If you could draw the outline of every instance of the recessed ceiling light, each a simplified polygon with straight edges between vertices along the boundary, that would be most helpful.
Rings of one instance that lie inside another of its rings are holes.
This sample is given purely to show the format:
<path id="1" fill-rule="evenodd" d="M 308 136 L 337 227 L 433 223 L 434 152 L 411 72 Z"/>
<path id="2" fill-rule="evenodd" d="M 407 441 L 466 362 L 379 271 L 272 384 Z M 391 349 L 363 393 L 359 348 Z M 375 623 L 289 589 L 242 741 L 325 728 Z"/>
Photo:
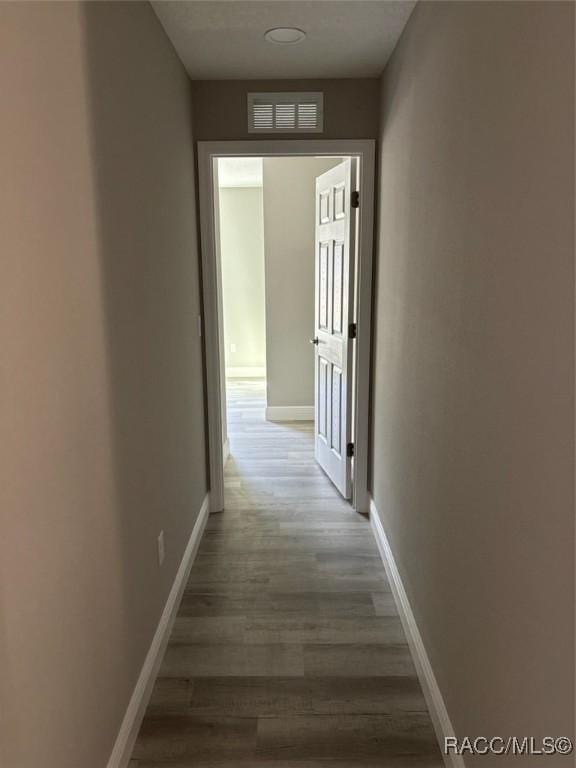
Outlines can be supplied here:
<path id="1" fill-rule="evenodd" d="M 306 34 L 303 30 L 296 28 L 288 28 L 281 27 L 268 30 L 264 36 L 267 41 L 275 44 L 284 45 L 288 45 L 300 43 L 306 38 Z"/>

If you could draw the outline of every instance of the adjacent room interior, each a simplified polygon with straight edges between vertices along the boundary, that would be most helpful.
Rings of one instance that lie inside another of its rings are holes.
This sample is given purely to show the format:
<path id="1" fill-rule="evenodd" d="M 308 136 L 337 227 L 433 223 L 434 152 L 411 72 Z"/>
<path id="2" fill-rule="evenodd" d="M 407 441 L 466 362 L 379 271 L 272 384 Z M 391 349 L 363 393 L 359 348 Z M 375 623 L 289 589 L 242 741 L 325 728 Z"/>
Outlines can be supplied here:
<path id="1" fill-rule="evenodd" d="M 254 477 L 255 457 L 249 462 L 250 451 L 269 449 L 268 460 L 275 448 L 280 462 L 277 473 L 266 480 L 267 491 L 273 499 L 282 484 L 296 488 L 309 485 L 318 496 L 337 497 L 326 476 L 315 463 L 315 401 L 319 408 L 318 428 L 324 437 L 329 430 L 328 419 L 338 425 L 340 402 L 327 397 L 330 382 L 330 395 L 341 386 L 341 376 L 328 383 L 324 366 L 318 366 L 315 311 L 337 323 L 342 323 L 342 262 L 338 247 L 334 253 L 317 243 L 316 217 L 331 216 L 329 196 L 324 211 L 315 205 L 318 178 L 345 161 L 344 157 L 221 157 L 216 160 L 214 214 L 217 245 L 219 299 L 218 314 L 221 363 L 222 442 L 223 460 L 227 467 L 226 491 L 229 501 L 235 492 L 246 491 L 246 480 L 238 470 L 242 467 Z M 316 302 L 316 290 L 325 292 L 324 300 Z M 352 276 L 356 254 L 351 254 Z M 292 474 L 282 480 L 282 473 Z M 333 448 L 340 449 L 336 439 Z M 314 396 L 323 392 L 324 398 Z"/>

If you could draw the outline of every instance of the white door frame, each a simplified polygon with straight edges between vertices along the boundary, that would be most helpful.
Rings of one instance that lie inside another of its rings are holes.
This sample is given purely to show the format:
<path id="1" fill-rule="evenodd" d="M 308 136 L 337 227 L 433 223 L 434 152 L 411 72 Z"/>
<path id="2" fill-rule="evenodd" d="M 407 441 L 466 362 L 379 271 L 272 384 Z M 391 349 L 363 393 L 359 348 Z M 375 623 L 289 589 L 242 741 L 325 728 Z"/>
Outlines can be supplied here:
<path id="1" fill-rule="evenodd" d="M 354 156 L 358 158 L 360 203 L 355 266 L 355 304 L 351 320 L 357 324 L 353 397 L 353 430 L 354 452 L 352 506 L 358 511 L 366 514 L 369 510 L 368 474 L 369 406 L 371 341 L 372 268 L 374 221 L 375 140 L 316 139 L 310 140 L 279 139 L 206 142 L 198 142 L 199 193 L 205 352 L 207 393 L 208 437 L 210 484 L 210 506 L 212 513 L 224 509 L 224 468 L 222 442 L 221 361 L 218 303 L 218 224 L 215 215 L 215 160 L 221 157 Z"/>

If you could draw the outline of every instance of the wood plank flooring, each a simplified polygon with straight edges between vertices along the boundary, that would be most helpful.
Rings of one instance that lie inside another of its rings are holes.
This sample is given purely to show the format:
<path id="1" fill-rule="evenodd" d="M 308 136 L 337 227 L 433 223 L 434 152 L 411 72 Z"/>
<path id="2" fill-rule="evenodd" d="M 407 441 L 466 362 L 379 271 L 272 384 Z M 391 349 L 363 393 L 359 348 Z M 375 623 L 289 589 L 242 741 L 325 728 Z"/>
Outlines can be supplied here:
<path id="1" fill-rule="evenodd" d="M 273 424 L 264 421 L 265 386 L 262 380 L 228 382 L 228 415 L 231 456 L 226 467 L 226 512 L 210 516 L 130 764 L 131 768 L 329 768 L 440 768 L 443 763 L 383 567 L 367 520 L 351 510 L 315 463 L 311 423 Z"/>

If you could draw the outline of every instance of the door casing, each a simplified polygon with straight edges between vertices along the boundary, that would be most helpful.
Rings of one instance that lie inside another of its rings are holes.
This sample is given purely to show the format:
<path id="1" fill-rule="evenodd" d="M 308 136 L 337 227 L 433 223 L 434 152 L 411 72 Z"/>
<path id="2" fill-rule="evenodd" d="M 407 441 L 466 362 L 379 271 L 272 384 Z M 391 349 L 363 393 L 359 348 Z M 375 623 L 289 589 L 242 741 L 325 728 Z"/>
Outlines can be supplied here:
<path id="1" fill-rule="evenodd" d="M 206 142 L 198 142 L 199 205 L 200 219 L 203 308 L 203 333 L 205 350 L 208 435 L 210 512 L 218 512 L 224 510 L 224 465 L 222 439 L 224 414 L 222 400 L 222 367 L 221 330 L 219 326 L 219 225 L 216 210 L 217 159 L 224 157 L 290 157 L 351 156 L 357 158 L 360 201 L 354 264 L 355 278 L 355 292 L 352 316 L 357 328 L 354 346 L 353 409 L 354 473 L 351 504 L 355 510 L 365 514 L 369 513 L 368 469 L 370 372 L 372 324 L 371 320 L 374 223 L 375 140 L 325 139 L 309 140 L 277 139 Z"/>

